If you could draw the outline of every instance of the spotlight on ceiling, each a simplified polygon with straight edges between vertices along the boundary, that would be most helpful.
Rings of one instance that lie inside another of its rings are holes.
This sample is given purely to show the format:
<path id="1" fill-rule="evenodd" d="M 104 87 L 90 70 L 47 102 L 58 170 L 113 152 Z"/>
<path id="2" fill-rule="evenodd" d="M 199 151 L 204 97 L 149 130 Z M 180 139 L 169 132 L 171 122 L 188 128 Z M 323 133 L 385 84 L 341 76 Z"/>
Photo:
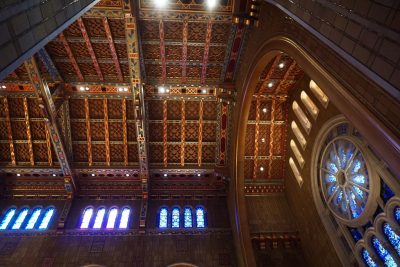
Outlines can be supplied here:
<path id="1" fill-rule="evenodd" d="M 212 9 L 216 7 L 218 3 L 218 0 L 206 0 L 207 7 L 210 9 Z"/>
<path id="2" fill-rule="evenodd" d="M 273 87 L 273 83 L 271 81 L 269 84 L 268 82 L 268 87 L 271 88 Z"/>
<path id="3" fill-rule="evenodd" d="M 281 63 L 278 65 L 281 70 L 285 65 L 284 63 L 283 63 Z"/>
<path id="4" fill-rule="evenodd" d="M 123 90 L 123 88 L 119 87 L 118 90 L 120 92 L 124 91 Z"/>
<path id="5" fill-rule="evenodd" d="M 263 172 L 264 171 L 264 167 L 260 167 L 260 171 Z"/>
<path id="6" fill-rule="evenodd" d="M 22 175 L 18 173 L 17 174 L 18 177 Z"/>
<path id="7" fill-rule="evenodd" d="M 207 93 L 207 90 L 206 89 L 202 89 L 202 93 L 205 94 Z"/>
<path id="8" fill-rule="evenodd" d="M 167 0 L 153 0 L 153 2 L 157 8 L 165 8 L 168 4 L 169 1 Z"/>
<path id="9" fill-rule="evenodd" d="M 262 111 L 263 113 L 267 113 L 267 108 L 263 108 Z"/>
<path id="10" fill-rule="evenodd" d="M 91 176 L 95 176 L 94 172 L 92 175 L 91 173 Z"/>
<path id="11" fill-rule="evenodd" d="M 124 93 L 125 92 L 128 92 L 128 88 L 124 87 L 126 88 L 123 88 Z"/>
<path id="12" fill-rule="evenodd" d="M 85 91 L 85 89 L 82 85 L 79 89 L 81 91 Z"/>
<path id="13" fill-rule="evenodd" d="M 202 174 L 198 173 L 197 176 L 200 177 L 201 175 Z"/>
<path id="14" fill-rule="evenodd" d="M 265 143 L 265 138 L 263 138 L 261 139 L 262 143 Z"/>
<path id="15" fill-rule="evenodd" d="M 169 176 L 165 173 L 162 175 L 165 177 Z"/>
<path id="16" fill-rule="evenodd" d="M 165 93 L 166 91 L 165 87 L 161 86 L 158 87 L 158 92 L 161 93 Z"/>
<path id="17" fill-rule="evenodd" d="M 57 176 L 55 175 L 57 174 L 52 174 L 53 177 Z"/>
<path id="18" fill-rule="evenodd" d="M 127 173 L 127 174 L 124 175 L 128 177 L 131 175 Z"/>
<path id="19" fill-rule="evenodd" d="M 89 91 L 89 87 L 85 87 L 85 90 L 88 91 Z"/>
<path id="20" fill-rule="evenodd" d="M 4 85 L 1 86 L 2 89 L 6 89 L 6 86 Z"/>

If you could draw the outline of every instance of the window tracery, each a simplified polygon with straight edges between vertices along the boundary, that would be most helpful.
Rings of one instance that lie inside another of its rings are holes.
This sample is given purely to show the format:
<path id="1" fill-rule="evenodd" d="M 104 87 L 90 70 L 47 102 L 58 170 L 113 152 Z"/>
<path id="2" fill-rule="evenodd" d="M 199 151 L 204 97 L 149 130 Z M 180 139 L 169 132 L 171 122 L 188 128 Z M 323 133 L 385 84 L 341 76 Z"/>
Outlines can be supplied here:
<path id="1" fill-rule="evenodd" d="M 205 226 L 205 220 L 204 209 L 202 208 L 197 208 L 196 211 L 196 218 L 197 228 L 204 228 Z"/>
<path id="2" fill-rule="evenodd" d="M 190 208 L 186 207 L 184 210 L 184 227 L 187 228 L 191 228 L 192 226 L 192 210 Z"/>
<path id="3" fill-rule="evenodd" d="M 400 236 L 397 235 L 392 228 L 388 223 L 384 223 L 383 226 L 383 231 L 386 237 L 389 242 L 393 247 L 396 251 L 399 256 L 400 256 Z"/>
<path id="4" fill-rule="evenodd" d="M 130 218 L 131 210 L 129 207 L 124 207 L 120 213 L 119 207 L 114 207 L 110 208 L 108 212 L 106 212 L 106 207 L 102 207 L 98 208 L 93 222 L 92 218 L 94 214 L 94 208 L 88 207 L 83 211 L 81 220 L 80 229 L 87 229 L 91 228 L 96 230 L 104 228 L 108 230 L 111 230 L 116 228 L 121 229 L 128 229 L 128 223 Z"/>

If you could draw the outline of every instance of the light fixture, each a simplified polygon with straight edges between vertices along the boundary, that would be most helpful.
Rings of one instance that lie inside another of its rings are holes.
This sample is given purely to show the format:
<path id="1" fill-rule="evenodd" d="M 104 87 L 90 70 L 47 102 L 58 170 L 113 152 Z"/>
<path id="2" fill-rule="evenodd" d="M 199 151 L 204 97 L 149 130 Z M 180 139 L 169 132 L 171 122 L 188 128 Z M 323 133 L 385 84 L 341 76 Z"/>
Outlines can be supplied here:
<path id="1" fill-rule="evenodd" d="M 95 176 L 94 172 L 93 174 L 92 172 L 91 176 Z"/>
<path id="2" fill-rule="evenodd" d="M 271 83 L 268 83 L 268 87 L 271 88 L 273 87 L 273 82 L 269 82 Z"/>
<path id="3" fill-rule="evenodd" d="M 85 90 L 88 91 L 89 91 L 89 87 L 85 87 Z"/>
<path id="4" fill-rule="evenodd" d="M 260 171 L 263 172 L 264 171 L 264 167 L 260 167 Z"/>
<path id="5" fill-rule="evenodd" d="M 166 89 L 166 92 L 169 93 L 170 91 L 170 89 Z"/>
<path id="6" fill-rule="evenodd" d="M 204 88 L 202 91 L 203 94 L 206 94 L 207 92 L 206 88 L 205 90 Z"/>
<path id="7" fill-rule="evenodd" d="M 6 89 L 6 86 L 4 85 L 2 85 L 2 89 Z"/>
<path id="8" fill-rule="evenodd" d="M 262 111 L 263 113 L 267 113 L 267 108 L 263 108 Z"/>
<path id="9" fill-rule="evenodd" d="M 153 0 L 153 2 L 157 8 L 162 8 L 166 7 L 169 1 L 167 0 Z"/>
<path id="10" fill-rule="evenodd" d="M 57 176 L 55 175 L 57 174 L 52 174 L 53 177 Z"/>
<path id="11" fill-rule="evenodd" d="M 127 174 L 124 175 L 128 177 L 131 175 L 127 173 Z"/>
<path id="12" fill-rule="evenodd" d="M 165 173 L 162 175 L 165 177 L 169 176 Z"/>
<path id="13" fill-rule="evenodd" d="M 198 173 L 197 176 L 200 177 L 201 175 L 202 174 Z"/>
<path id="14" fill-rule="evenodd" d="M 18 177 L 22 175 L 18 173 L 17 174 Z"/>
<path id="15" fill-rule="evenodd" d="M 165 93 L 166 91 L 164 87 L 163 86 L 159 86 L 158 88 L 158 92 L 161 93 Z"/>
<path id="16" fill-rule="evenodd" d="M 285 65 L 284 63 L 283 63 L 281 63 L 278 65 L 281 70 Z"/>
<path id="17" fill-rule="evenodd" d="M 120 92 L 124 91 L 123 90 L 123 88 L 119 87 L 118 90 Z"/>
<path id="18" fill-rule="evenodd" d="M 79 91 L 85 91 L 85 89 L 82 85 L 79 89 L 81 90 Z"/>
<path id="19" fill-rule="evenodd" d="M 124 93 L 125 92 L 128 92 L 128 88 L 124 87 L 126 88 L 123 88 Z"/>
<path id="20" fill-rule="evenodd" d="M 262 143 L 265 143 L 265 138 L 263 138 L 261 139 Z"/>
<path id="21" fill-rule="evenodd" d="M 218 3 L 218 0 L 207 0 L 206 3 L 208 8 L 211 9 L 215 8 Z"/>

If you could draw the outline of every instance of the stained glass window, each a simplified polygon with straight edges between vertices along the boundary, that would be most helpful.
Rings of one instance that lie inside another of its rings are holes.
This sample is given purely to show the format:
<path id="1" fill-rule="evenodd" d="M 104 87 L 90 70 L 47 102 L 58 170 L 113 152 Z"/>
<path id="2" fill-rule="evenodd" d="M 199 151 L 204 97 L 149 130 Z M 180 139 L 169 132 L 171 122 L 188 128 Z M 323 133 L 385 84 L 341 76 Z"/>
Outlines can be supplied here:
<path id="1" fill-rule="evenodd" d="M 187 228 L 191 228 L 192 226 L 192 210 L 188 207 L 184 209 L 184 227 Z"/>
<path id="2" fill-rule="evenodd" d="M 398 223 L 400 223 L 400 207 L 396 207 L 395 210 L 394 214 L 395 212 L 395 218 Z"/>
<path id="3" fill-rule="evenodd" d="M 33 229 L 39 217 L 41 212 L 41 208 L 37 208 L 35 209 L 34 209 L 30 218 L 26 227 L 24 228 L 28 230 Z"/>
<path id="4" fill-rule="evenodd" d="M 129 217 L 130 213 L 130 209 L 128 208 L 124 208 L 122 212 L 121 218 L 120 220 L 119 229 L 126 229 L 128 225 Z"/>
<path id="5" fill-rule="evenodd" d="M 3 219 L 0 224 L 0 230 L 4 230 L 8 228 L 7 227 L 12 219 L 16 212 L 16 209 L 14 208 L 9 209 L 7 212 L 6 212 L 4 217 L 3 218 Z"/>
<path id="6" fill-rule="evenodd" d="M 172 211 L 172 228 L 179 228 L 180 220 L 179 215 L 180 217 L 180 213 L 178 208 L 174 208 Z"/>
<path id="7" fill-rule="evenodd" d="M 89 226 L 90 221 L 93 214 L 93 208 L 89 208 L 85 210 L 83 215 L 82 222 L 80 228 L 83 229 L 87 229 Z"/>
<path id="8" fill-rule="evenodd" d="M 372 244 L 379 257 L 381 258 L 385 265 L 385 266 L 390 267 L 396 267 L 398 266 L 395 262 L 393 258 L 387 250 L 383 247 L 381 243 L 376 237 L 372 237 Z"/>
<path id="9" fill-rule="evenodd" d="M 360 241 L 358 240 L 362 239 L 362 235 L 358 229 L 354 228 L 349 228 L 351 234 L 355 242 Z"/>
<path id="10" fill-rule="evenodd" d="M 19 212 L 19 213 L 17 218 L 12 227 L 12 229 L 20 229 L 21 226 L 25 219 L 27 215 L 29 210 L 27 209 L 29 208 L 25 208 L 23 209 Z"/>
<path id="11" fill-rule="evenodd" d="M 51 208 L 47 209 L 43 218 L 39 226 L 39 229 L 47 229 L 48 226 L 51 219 L 53 215 L 55 210 L 53 209 L 55 208 Z"/>
<path id="12" fill-rule="evenodd" d="M 116 218 L 118 213 L 118 209 L 114 208 L 112 208 L 109 213 L 106 227 L 108 229 L 113 229 L 115 225 Z"/>
<path id="13" fill-rule="evenodd" d="M 368 267 L 378 267 L 378 266 L 370 256 L 367 250 L 366 249 L 362 249 L 362 257 L 365 263 Z"/>
<path id="14" fill-rule="evenodd" d="M 196 224 L 197 228 L 204 228 L 205 226 L 205 219 L 204 212 L 203 208 L 197 208 L 196 211 Z"/>
<path id="15" fill-rule="evenodd" d="M 400 236 L 399 236 L 394 232 L 392 228 L 388 223 L 384 223 L 383 225 L 383 229 L 384 233 L 391 244 L 395 249 L 396 250 L 398 255 L 400 256 Z"/>
<path id="16" fill-rule="evenodd" d="M 384 200 L 385 203 L 392 197 L 395 195 L 394 193 L 388 185 L 382 180 L 381 181 L 381 193 L 380 193 L 382 200 Z"/>
<path id="17" fill-rule="evenodd" d="M 105 208 L 100 208 L 97 212 L 97 213 L 93 227 L 93 229 L 100 229 L 102 225 L 105 213 Z"/>
<path id="18" fill-rule="evenodd" d="M 325 200 L 332 211 L 337 215 L 344 219 L 349 220 L 358 218 L 365 208 L 368 199 L 369 191 L 369 180 L 367 168 L 362 153 L 353 143 L 346 139 L 339 137 L 329 143 L 323 155 L 320 167 L 320 177 Z"/>
<path id="19" fill-rule="evenodd" d="M 166 208 L 162 208 L 160 211 L 159 226 L 159 228 L 166 228 L 167 226 L 167 224 L 168 212 Z"/>

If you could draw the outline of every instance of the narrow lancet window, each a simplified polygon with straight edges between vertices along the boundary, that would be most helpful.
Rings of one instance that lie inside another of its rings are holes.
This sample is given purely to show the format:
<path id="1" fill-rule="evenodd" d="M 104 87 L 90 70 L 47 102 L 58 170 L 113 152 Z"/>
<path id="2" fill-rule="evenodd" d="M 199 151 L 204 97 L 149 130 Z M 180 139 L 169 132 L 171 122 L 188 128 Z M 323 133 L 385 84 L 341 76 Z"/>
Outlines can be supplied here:
<path id="1" fill-rule="evenodd" d="M 395 249 L 398 255 L 400 256 L 400 236 L 395 233 L 392 228 L 388 223 L 384 223 L 383 226 L 383 231 L 390 243 Z"/>
<path id="2" fill-rule="evenodd" d="M 28 230 L 29 230 L 33 229 L 36 223 L 37 222 L 41 212 L 41 208 L 38 208 L 34 209 L 30 218 L 26 227 L 24 228 Z"/>
<path id="3" fill-rule="evenodd" d="M 130 214 L 130 209 L 128 208 L 124 208 L 121 215 L 121 221 L 120 219 L 119 229 L 126 229 L 128 227 L 128 223 Z"/>
<path id="4" fill-rule="evenodd" d="M 362 249 L 362 253 L 361 254 L 363 259 L 365 263 L 368 267 L 378 267 L 378 266 L 375 262 L 371 257 L 366 249 Z"/>
<path id="5" fill-rule="evenodd" d="M 21 229 L 20 228 L 26 217 L 28 213 L 28 208 L 25 208 L 21 210 L 17 218 L 12 227 L 13 230 L 17 229 Z"/>
<path id="6" fill-rule="evenodd" d="M 180 220 L 180 212 L 178 208 L 174 208 L 172 211 L 172 228 L 179 228 Z"/>
<path id="7" fill-rule="evenodd" d="M 93 229 L 100 229 L 102 225 L 105 213 L 105 208 L 100 208 L 97 212 L 97 213 L 93 227 Z"/>
<path id="8" fill-rule="evenodd" d="M 115 225 L 116 218 L 118 213 L 118 209 L 114 208 L 112 208 L 109 213 L 106 227 L 108 229 L 113 229 Z"/>
<path id="9" fill-rule="evenodd" d="M 166 208 L 162 208 L 160 211 L 159 224 L 159 228 L 167 228 L 167 224 L 168 212 Z"/>
<path id="10" fill-rule="evenodd" d="M 373 237 L 372 240 L 372 244 L 375 249 L 376 252 L 383 262 L 386 267 L 396 267 L 398 266 L 395 262 L 393 258 L 390 254 L 383 246 L 379 240 L 375 237 Z"/>
<path id="11" fill-rule="evenodd" d="M 43 218 L 39 226 L 39 229 L 47 229 L 48 226 L 51 219 L 54 214 L 54 208 L 51 208 L 47 209 Z"/>
<path id="12" fill-rule="evenodd" d="M 15 208 L 11 208 L 6 212 L 4 217 L 0 224 L 0 230 L 6 230 L 10 222 L 14 216 L 16 212 L 16 210 Z"/>
<path id="13" fill-rule="evenodd" d="M 80 228 L 83 229 L 87 229 L 89 226 L 90 221 L 93 214 L 93 208 L 89 208 L 85 210 L 83 215 L 82 222 Z"/>
<path id="14" fill-rule="evenodd" d="M 191 228 L 192 226 L 192 212 L 191 208 L 185 208 L 184 211 L 184 227 L 187 228 Z"/>
<path id="15" fill-rule="evenodd" d="M 197 208 L 196 211 L 196 224 L 197 228 L 204 228 L 205 226 L 205 220 L 204 209 L 202 208 Z"/>

